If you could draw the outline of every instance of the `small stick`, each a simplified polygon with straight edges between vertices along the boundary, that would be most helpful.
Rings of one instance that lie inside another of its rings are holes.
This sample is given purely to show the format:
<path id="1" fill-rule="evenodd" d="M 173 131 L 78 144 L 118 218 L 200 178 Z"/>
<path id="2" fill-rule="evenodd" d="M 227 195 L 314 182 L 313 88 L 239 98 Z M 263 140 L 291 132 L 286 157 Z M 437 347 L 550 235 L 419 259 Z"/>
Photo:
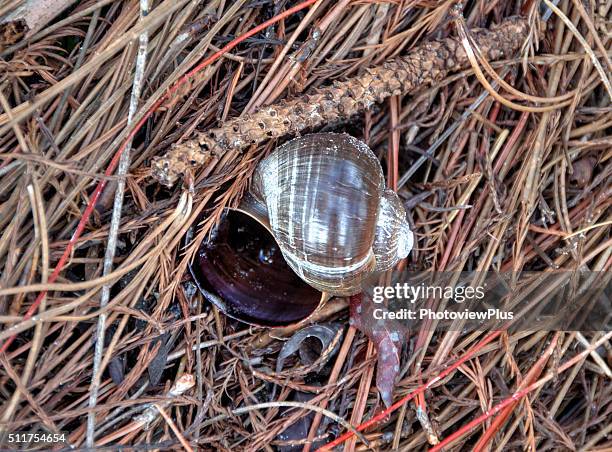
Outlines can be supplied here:
<path id="1" fill-rule="evenodd" d="M 175 424 L 162 407 L 154 403 L 154 406 L 159 412 L 164 419 L 168 424 L 184 448 L 189 452 L 193 452 L 193 450 L 189 444 L 179 430 Z"/>
<path id="2" fill-rule="evenodd" d="M 195 378 L 190 374 L 182 374 L 176 381 L 166 395 L 167 400 L 147 406 L 143 412 L 133 418 L 132 422 L 102 438 L 96 442 L 95 446 L 103 446 L 119 438 L 122 438 L 131 433 L 141 428 L 148 429 L 157 419 L 160 405 L 162 407 L 171 405 L 174 399 L 182 395 L 189 390 L 195 385 Z"/>
<path id="3" fill-rule="evenodd" d="M 315 91 L 311 94 L 263 107 L 254 113 L 244 115 L 226 122 L 223 126 L 197 134 L 195 138 L 180 144 L 175 144 L 165 156 L 154 160 L 152 166 L 153 176 L 163 184 L 171 186 L 180 178 L 205 165 L 214 157 L 220 158 L 226 151 L 240 151 L 251 145 L 256 145 L 272 138 L 296 134 L 304 130 L 317 128 L 324 124 L 335 123 L 348 118 L 391 96 L 410 93 L 421 87 L 440 81 L 450 73 L 467 68 L 470 64 L 459 38 L 448 38 L 443 40 L 426 42 L 406 56 L 397 58 L 367 70 L 363 74 Z M 513 55 L 520 49 L 529 33 L 528 21 L 518 17 L 513 17 L 490 29 L 475 29 L 470 32 L 483 55 L 490 61 Z"/>
<path id="4" fill-rule="evenodd" d="M 121 155 L 117 172 L 119 178 L 116 188 L 108 241 L 103 266 L 103 277 L 112 272 L 121 218 L 125 186 L 125 177 L 129 168 L 131 158 L 130 153 L 131 141 L 127 142 L 125 151 Z M 136 114 L 145 72 L 145 67 L 148 44 L 148 33 L 146 28 L 139 38 L 139 45 L 136 60 L 134 78 L 128 113 L 128 126 L 130 126 Z M 89 406 L 92 408 L 96 407 L 101 375 L 103 370 L 101 365 L 104 345 L 106 322 L 107 313 L 102 312 L 98 318 L 91 383 L 90 388 Z M 96 415 L 94 411 L 90 411 L 87 418 L 86 447 L 93 447 L 94 443 Z M 105 284 L 102 288 L 100 300 L 100 308 L 104 308 L 109 303 L 111 284 Z M 140 18 L 141 22 L 148 14 L 149 10 L 149 0 L 140 0 Z"/>

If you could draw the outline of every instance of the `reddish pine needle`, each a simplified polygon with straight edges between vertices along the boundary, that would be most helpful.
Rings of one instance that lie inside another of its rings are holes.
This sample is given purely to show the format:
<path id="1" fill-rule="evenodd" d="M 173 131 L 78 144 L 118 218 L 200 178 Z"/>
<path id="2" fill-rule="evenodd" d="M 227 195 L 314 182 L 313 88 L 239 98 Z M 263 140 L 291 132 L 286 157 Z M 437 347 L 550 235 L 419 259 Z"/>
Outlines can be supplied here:
<path id="1" fill-rule="evenodd" d="M 565 363 L 530 385 L 521 390 L 516 392 L 492 408 L 459 429 L 447 437 L 438 444 L 431 448 L 429 452 L 440 451 L 444 447 L 458 439 L 489 418 L 495 415 L 508 406 L 515 403 L 559 374 L 567 370 L 577 364 L 595 349 L 612 337 L 612 332 L 609 332 L 583 352 L 579 353 Z"/>
<path id="2" fill-rule="evenodd" d="M 514 405 L 510 405 L 504 409 L 502 413 L 488 426 L 473 448 L 474 452 L 480 452 L 486 450 L 488 444 L 503 425 L 505 424 L 509 417 L 516 407 L 517 401 Z M 519 384 L 518 390 L 520 390 L 522 386 L 526 386 L 539 378 L 544 369 L 544 368 L 557 346 L 560 332 L 557 332 L 545 351 L 527 373 L 524 379 Z"/>
<path id="3" fill-rule="evenodd" d="M 436 452 L 461 437 L 480 424 L 498 413 L 506 407 L 516 402 L 555 377 L 557 375 L 567 370 L 577 364 L 591 352 L 612 337 L 612 332 L 609 332 L 583 352 L 579 353 L 562 365 L 542 378 L 521 390 L 516 392 L 492 408 L 463 426 L 436 445 L 429 449 L 429 452 Z M 382 420 L 388 415 L 419 394 L 423 392 L 431 385 L 443 378 L 473 356 L 476 352 L 501 334 L 502 330 L 492 332 L 481 341 L 470 349 L 465 355 L 426 384 L 421 386 L 388 408 L 364 423 L 356 427 L 356 431 L 361 431 Z M 354 432 L 350 431 L 335 440 L 321 447 L 318 451 L 327 451 L 342 443 L 352 436 Z"/>
<path id="4" fill-rule="evenodd" d="M 356 427 L 356 430 L 360 432 L 385 419 L 388 415 L 426 390 L 432 385 L 438 381 L 444 378 L 472 357 L 487 344 L 497 338 L 502 332 L 502 330 L 497 330 L 490 333 L 477 344 L 468 350 L 464 355 L 425 384 L 420 386 L 416 389 L 402 398 L 392 405 L 367 421 Z M 326 451 L 331 449 L 349 439 L 355 434 L 351 430 L 334 440 L 328 443 L 317 450 L 320 451 Z"/>
<path id="5" fill-rule="evenodd" d="M 104 172 L 105 176 L 112 176 L 127 145 L 134 137 L 145 123 L 160 106 L 166 100 L 194 75 L 218 59 L 226 53 L 248 38 L 265 29 L 271 25 L 315 3 L 320 0 L 306 0 L 255 27 L 231 41 L 218 51 L 200 63 L 180 78 L 150 107 L 124 140 Z M 107 181 L 106 179 L 101 179 L 94 190 L 75 230 L 53 272 L 48 279 L 48 283 L 54 283 L 67 262 L 77 242 L 84 230 Z M 23 321 L 30 319 L 34 314 L 47 293 L 46 289 L 39 294 L 24 316 Z M 0 348 L 0 353 L 5 352 L 16 337 L 16 334 L 7 339 Z"/>

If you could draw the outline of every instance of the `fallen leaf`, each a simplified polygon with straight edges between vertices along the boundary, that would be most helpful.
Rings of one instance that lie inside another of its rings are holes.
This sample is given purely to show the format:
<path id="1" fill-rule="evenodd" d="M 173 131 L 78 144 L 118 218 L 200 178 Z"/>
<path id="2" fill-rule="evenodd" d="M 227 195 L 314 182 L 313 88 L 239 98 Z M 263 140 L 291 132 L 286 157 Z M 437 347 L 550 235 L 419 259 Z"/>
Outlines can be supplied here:
<path id="1" fill-rule="evenodd" d="M 376 321 L 373 316 L 374 302 L 366 294 L 359 294 L 350 297 L 350 323 L 368 337 L 374 343 L 377 353 L 377 361 L 376 384 L 384 404 L 388 407 L 393 404 L 393 392 L 400 370 L 401 349 L 407 339 L 399 322 L 392 320 Z M 384 309 L 379 304 L 376 309 Z"/>

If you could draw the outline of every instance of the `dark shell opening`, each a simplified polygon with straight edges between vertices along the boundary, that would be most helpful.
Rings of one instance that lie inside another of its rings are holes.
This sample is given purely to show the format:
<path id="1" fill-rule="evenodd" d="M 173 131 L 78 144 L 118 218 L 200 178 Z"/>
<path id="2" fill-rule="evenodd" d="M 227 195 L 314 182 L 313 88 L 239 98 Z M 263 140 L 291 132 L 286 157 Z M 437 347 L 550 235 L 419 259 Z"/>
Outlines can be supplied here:
<path id="1" fill-rule="evenodd" d="M 286 326 L 307 318 L 319 305 L 322 293 L 303 282 L 287 265 L 278 246 L 267 229 L 252 217 L 242 212 L 228 210 L 211 240 L 202 244 L 195 262 L 190 267 L 193 276 L 203 295 L 226 314 L 235 319 L 260 326 Z"/>

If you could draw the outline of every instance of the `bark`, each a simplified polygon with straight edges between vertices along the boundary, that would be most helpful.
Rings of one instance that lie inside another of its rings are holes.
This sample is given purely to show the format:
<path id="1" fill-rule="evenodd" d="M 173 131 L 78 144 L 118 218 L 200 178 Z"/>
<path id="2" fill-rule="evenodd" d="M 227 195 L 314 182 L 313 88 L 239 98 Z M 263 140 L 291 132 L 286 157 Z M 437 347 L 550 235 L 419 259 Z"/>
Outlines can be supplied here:
<path id="1" fill-rule="evenodd" d="M 228 150 L 241 150 L 251 145 L 257 145 L 272 138 L 298 134 L 305 129 L 314 129 L 323 125 L 343 121 L 392 95 L 408 94 L 426 85 L 441 81 L 450 73 L 469 67 L 469 62 L 459 38 L 451 38 L 427 42 L 417 47 L 407 55 L 389 61 L 380 66 L 366 69 L 363 74 L 315 91 L 309 94 L 261 108 L 254 113 L 227 121 L 223 126 L 197 134 L 195 138 L 180 144 L 174 144 L 166 155 L 153 161 L 152 168 L 153 176 L 163 184 L 171 186 L 183 175 L 207 164 L 213 156 L 220 156 Z M 525 19 L 513 17 L 489 29 L 473 29 L 471 32 L 483 54 L 490 61 L 513 56 L 520 48 L 528 35 L 529 25 Z"/>
<path id="2" fill-rule="evenodd" d="M 12 11 L 4 17 L 0 18 L 0 47 L 11 45 L 23 38 L 27 38 L 39 31 L 65 9 L 76 1 L 74 0 L 26 0 Z"/>

